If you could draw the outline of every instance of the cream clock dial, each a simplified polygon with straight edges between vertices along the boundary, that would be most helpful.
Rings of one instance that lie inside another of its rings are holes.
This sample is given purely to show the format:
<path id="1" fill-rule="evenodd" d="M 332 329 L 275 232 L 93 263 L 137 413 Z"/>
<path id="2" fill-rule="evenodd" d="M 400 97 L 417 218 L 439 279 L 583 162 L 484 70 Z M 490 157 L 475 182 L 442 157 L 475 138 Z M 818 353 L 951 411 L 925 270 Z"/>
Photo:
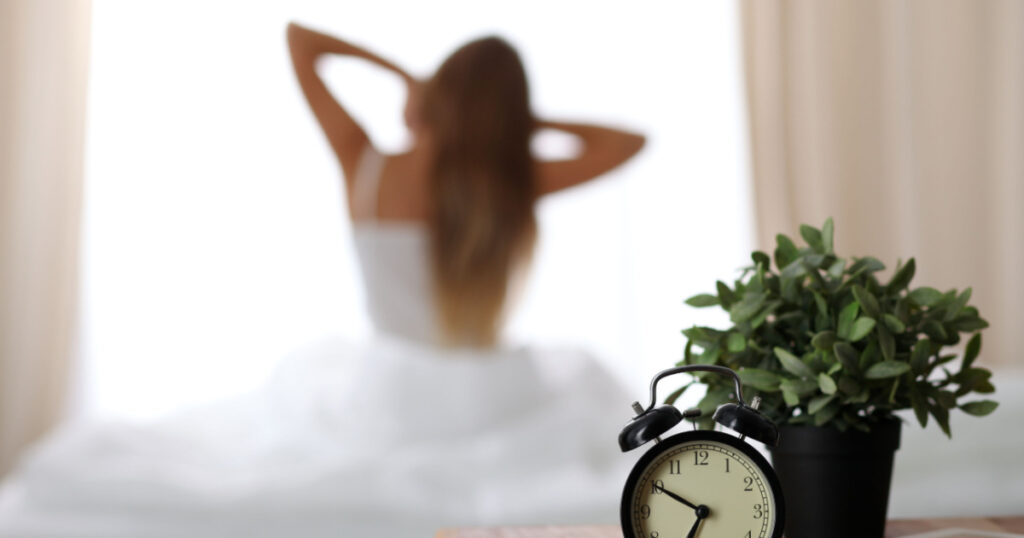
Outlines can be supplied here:
<path id="1" fill-rule="evenodd" d="M 679 434 L 662 441 L 640 459 L 628 479 L 623 496 L 622 525 L 626 538 L 778 538 L 782 535 L 783 507 L 781 490 L 768 462 L 748 444 L 733 436 L 720 432 L 699 430 Z"/>

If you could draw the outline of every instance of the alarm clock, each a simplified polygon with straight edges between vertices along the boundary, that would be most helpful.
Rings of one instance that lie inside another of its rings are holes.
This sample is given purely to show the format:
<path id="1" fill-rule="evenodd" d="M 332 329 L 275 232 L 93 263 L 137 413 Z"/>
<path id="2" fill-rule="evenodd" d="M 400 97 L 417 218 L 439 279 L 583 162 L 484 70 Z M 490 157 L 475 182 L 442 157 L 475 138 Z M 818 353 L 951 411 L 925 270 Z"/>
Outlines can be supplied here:
<path id="1" fill-rule="evenodd" d="M 633 403 L 635 416 L 619 434 L 619 445 L 624 453 L 652 441 L 657 443 L 638 460 L 628 477 L 623 491 L 620 513 L 622 530 L 625 538 L 781 538 L 784 527 L 785 505 L 779 481 L 769 462 L 744 439 L 749 437 L 775 447 L 778 441 L 778 430 L 773 423 L 757 411 L 759 397 L 748 406 L 743 399 L 739 376 L 728 368 L 711 365 L 689 365 L 665 370 L 657 374 L 651 382 L 651 404 L 643 409 L 637 401 Z M 738 433 L 738 437 L 721 431 L 695 430 L 676 434 L 663 440 L 659 438 L 686 418 L 700 417 L 701 410 L 693 409 L 682 412 L 671 404 L 655 407 L 657 383 L 672 374 L 701 371 L 733 376 L 737 402 L 720 405 L 712 417 L 715 422 Z"/>

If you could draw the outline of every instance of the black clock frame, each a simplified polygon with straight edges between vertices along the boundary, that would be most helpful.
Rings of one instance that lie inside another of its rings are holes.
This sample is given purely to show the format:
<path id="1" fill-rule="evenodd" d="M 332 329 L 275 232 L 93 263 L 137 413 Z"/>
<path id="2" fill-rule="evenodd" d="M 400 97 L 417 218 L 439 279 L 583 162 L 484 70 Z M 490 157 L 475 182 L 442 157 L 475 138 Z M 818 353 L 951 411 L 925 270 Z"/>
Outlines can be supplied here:
<path id="1" fill-rule="evenodd" d="M 720 442 L 738 450 L 748 457 L 759 467 L 768 482 L 775 500 L 775 525 L 770 538 L 781 538 L 785 527 L 785 504 L 780 483 L 770 463 L 750 444 L 732 435 L 712 430 L 694 430 L 673 435 L 665 439 L 649 450 L 640 458 L 631 471 L 624 486 L 620 508 L 620 525 L 625 538 L 648 538 L 634 535 L 631 506 L 637 483 L 641 475 L 651 462 L 664 452 L 681 444 L 704 441 Z"/>

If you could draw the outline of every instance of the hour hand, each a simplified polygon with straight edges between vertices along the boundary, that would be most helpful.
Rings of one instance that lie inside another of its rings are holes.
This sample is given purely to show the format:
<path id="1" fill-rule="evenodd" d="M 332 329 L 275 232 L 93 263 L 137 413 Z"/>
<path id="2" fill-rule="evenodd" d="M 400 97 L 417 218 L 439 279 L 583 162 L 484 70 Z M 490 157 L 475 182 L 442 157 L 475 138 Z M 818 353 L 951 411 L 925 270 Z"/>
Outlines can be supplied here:
<path id="1" fill-rule="evenodd" d="M 703 518 L 698 517 L 685 538 L 695 538 L 698 529 L 703 520 Z"/>
<path id="2" fill-rule="evenodd" d="M 677 501 L 697 511 L 698 506 L 692 503 L 678 495 L 666 489 L 662 486 L 658 484 L 655 484 L 655 487 L 660 490 L 667 495 Z"/>
<path id="3" fill-rule="evenodd" d="M 695 538 L 698 530 L 703 520 L 710 515 L 710 510 L 705 505 L 701 505 L 695 509 L 696 515 L 696 520 L 688 533 L 686 538 Z"/>

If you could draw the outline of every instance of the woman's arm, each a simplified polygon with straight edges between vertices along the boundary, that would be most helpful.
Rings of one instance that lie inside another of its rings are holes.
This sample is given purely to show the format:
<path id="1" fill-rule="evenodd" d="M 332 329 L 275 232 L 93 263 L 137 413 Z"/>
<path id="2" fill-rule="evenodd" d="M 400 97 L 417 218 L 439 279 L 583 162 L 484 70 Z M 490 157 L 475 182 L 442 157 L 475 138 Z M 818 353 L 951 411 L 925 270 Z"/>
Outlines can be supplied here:
<path id="1" fill-rule="evenodd" d="M 304 95 L 342 166 L 347 182 L 354 178 L 360 156 L 370 140 L 363 129 L 331 94 L 315 69 L 316 60 L 323 54 L 340 54 L 364 59 L 396 73 L 410 85 L 415 83 L 413 78 L 396 65 L 366 50 L 328 35 L 305 28 L 291 22 L 287 29 L 287 37 L 293 66 Z"/>
<path id="2" fill-rule="evenodd" d="M 582 183 L 608 172 L 633 157 L 645 144 L 645 136 L 611 128 L 586 124 L 546 121 L 539 121 L 536 126 L 540 129 L 550 129 L 559 130 L 577 136 L 583 143 L 582 153 L 574 159 L 551 161 L 543 161 L 538 164 L 538 187 L 540 195 L 551 193 Z"/>

